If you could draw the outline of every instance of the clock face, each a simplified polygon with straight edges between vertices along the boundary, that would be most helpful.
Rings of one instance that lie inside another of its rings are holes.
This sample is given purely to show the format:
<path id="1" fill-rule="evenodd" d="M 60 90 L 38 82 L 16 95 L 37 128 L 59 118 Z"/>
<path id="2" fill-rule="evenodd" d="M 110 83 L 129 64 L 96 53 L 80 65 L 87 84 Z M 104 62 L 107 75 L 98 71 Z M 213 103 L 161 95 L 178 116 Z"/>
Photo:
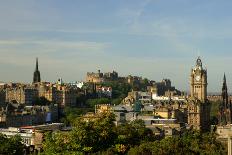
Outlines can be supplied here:
<path id="1" fill-rule="evenodd" d="M 195 77 L 196 81 L 200 81 L 201 77 L 198 75 Z"/>

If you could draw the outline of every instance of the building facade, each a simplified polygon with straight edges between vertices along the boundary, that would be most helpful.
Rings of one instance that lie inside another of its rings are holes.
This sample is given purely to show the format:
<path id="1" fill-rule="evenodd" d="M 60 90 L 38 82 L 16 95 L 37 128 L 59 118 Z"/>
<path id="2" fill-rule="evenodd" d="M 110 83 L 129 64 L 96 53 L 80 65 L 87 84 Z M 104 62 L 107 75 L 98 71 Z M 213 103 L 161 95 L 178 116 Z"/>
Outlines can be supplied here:
<path id="1" fill-rule="evenodd" d="M 18 127 L 31 125 L 46 124 L 44 123 L 57 122 L 58 120 L 58 106 L 54 104 L 52 104 L 48 106 L 23 106 L 25 105 L 18 106 L 18 104 L 7 104 L 6 106 L 1 108 L 0 113 L 0 127 Z"/>
<path id="2" fill-rule="evenodd" d="M 18 85 L 10 86 L 5 89 L 5 102 L 11 102 L 23 104 L 31 105 L 35 100 L 38 95 L 38 90 L 34 87 L 28 85 L 20 84 L 16 84 Z"/>

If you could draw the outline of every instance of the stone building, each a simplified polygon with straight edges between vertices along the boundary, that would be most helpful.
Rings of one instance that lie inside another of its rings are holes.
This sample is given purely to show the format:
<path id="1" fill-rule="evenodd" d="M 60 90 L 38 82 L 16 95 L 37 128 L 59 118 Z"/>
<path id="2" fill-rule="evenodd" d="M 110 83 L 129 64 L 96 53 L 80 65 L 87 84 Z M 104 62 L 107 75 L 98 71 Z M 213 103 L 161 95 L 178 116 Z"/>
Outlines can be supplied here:
<path id="1" fill-rule="evenodd" d="M 190 90 L 191 96 L 188 100 L 188 125 L 195 129 L 204 131 L 209 130 L 210 124 L 210 104 L 207 98 L 207 70 L 203 68 L 201 58 L 200 60 L 199 56 L 196 62 L 196 66 L 191 70 L 190 81 Z"/>
<path id="2" fill-rule="evenodd" d="M 127 78 L 127 83 L 133 85 L 140 85 L 142 80 L 143 80 L 142 77 L 135 76 L 129 75 Z"/>
<path id="3" fill-rule="evenodd" d="M 55 83 L 55 84 L 47 82 L 38 82 L 35 84 L 30 85 L 24 84 L 14 84 L 10 85 L 5 89 L 6 93 L 6 97 L 5 102 L 15 103 L 22 104 L 31 105 L 35 104 L 36 100 L 37 99 L 43 97 L 45 98 L 52 103 L 58 104 L 59 108 L 63 109 L 66 106 L 74 106 L 76 105 L 76 101 L 79 90 L 77 87 L 71 85 L 65 84 L 60 85 Z"/>
<path id="4" fill-rule="evenodd" d="M 36 88 L 29 85 L 19 84 L 15 85 L 9 87 L 5 89 L 5 93 L 6 97 L 5 98 L 5 102 L 13 102 L 23 104 L 31 105 L 35 100 L 38 95 L 38 90 Z"/>
<path id="5" fill-rule="evenodd" d="M 99 83 L 104 81 L 103 74 L 103 72 L 102 74 L 100 70 L 99 69 L 97 73 L 91 72 L 87 72 L 86 81 L 87 82 Z"/>
<path id="6" fill-rule="evenodd" d="M 48 100 L 53 103 L 55 103 L 59 105 L 59 107 L 63 109 L 66 106 L 75 106 L 76 104 L 76 100 L 78 93 L 78 88 L 70 85 L 61 84 L 63 85 L 58 84 L 46 83 L 40 83 L 37 87 L 39 93 L 39 97 L 44 97 Z"/>
<path id="7" fill-rule="evenodd" d="M 114 81 L 119 79 L 118 74 L 118 73 L 114 71 L 112 72 L 102 73 L 99 69 L 97 73 L 91 72 L 87 72 L 86 78 L 86 82 L 101 83 L 101 82 L 110 81 Z"/>
<path id="8" fill-rule="evenodd" d="M 175 87 L 171 85 L 171 80 L 169 79 L 164 79 L 160 82 L 151 81 L 153 82 L 151 82 L 151 86 L 148 86 L 147 89 L 150 93 L 151 92 L 154 97 L 161 96 L 171 97 L 176 96 L 180 96 L 181 94 L 181 92 L 175 88 Z"/>
<path id="9" fill-rule="evenodd" d="M 181 101 L 177 101 L 169 100 L 171 101 L 166 101 L 156 102 L 154 107 L 153 114 L 158 117 L 167 119 L 171 119 L 173 118 L 177 120 L 177 122 L 184 124 L 188 123 L 188 116 L 187 118 L 188 112 L 188 107 L 187 100 Z"/>
<path id="10" fill-rule="evenodd" d="M 34 125 L 43 124 L 51 122 L 57 122 L 58 120 L 58 106 L 54 104 L 52 104 L 48 106 L 26 106 L 24 105 L 12 104 L 9 103 L 0 109 L 0 127 L 19 127 L 23 126 Z"/>
<path id="11" fill-rule="evenodd" d="M 104 73 L 104 79 L 107 81 L 113 81 L 118 80 L 119 76 L 118 78 L 118 73 L 114 71 L 112 72 L 110 72 Z"/>
<path id="12" fill-rule="evenodd" d="M 72 106 L 70 107 L 76 106 L 76 101 L 78 93 L 78 89 L 75 87 L 74 87 L 67 85 L 62 86 L 60 85 L 56 85 L 56 93 L 55 98 L 53 98 L 54 103 L 56 103 L 62 108 L 66 107 L 67 106 Z"/>
<path id="13" fill-rule="evenodd" d="M 153 111 L 154 116 L 156 116 L 160 118 L 171 119 L 171 118 L 175 118 L 175 110 L 172 109 L 172 108 L 165 106 L 161 106 L 159 107 L 154 109 L 154 113 Z"/>
<path id="14" fill-rule="evenodd" d="M 152 94 L 149 92 L 137 91 L 133 91 L 133 90 L 130 92 L 128 92 L 128 96 L 127 97 L 123 99 L 122 103 L 130 105 L 134 104 L 135 101 L 139 101 L 143 104 L 150 104 L 152 101 Z"/>

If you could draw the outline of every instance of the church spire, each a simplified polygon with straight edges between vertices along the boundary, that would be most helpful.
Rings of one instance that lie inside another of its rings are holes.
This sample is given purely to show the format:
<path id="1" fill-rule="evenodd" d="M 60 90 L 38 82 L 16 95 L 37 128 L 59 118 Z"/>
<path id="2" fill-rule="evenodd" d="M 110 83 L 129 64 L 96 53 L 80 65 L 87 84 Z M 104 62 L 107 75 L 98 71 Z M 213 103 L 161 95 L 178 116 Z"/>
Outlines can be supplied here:
<path id="1" fill-rule="evenodd" d="M 38 71 L 38 56 L 36 59 L 36 67 L 35 71 Z"/>
<path id="2" fill-rule="evenodd" d="M 223 83 L 223 85 L 226 85 L 226 76 L 224 72 Z"/>
<path id="3" fill-rule="evenodd" d="M 41 82 L 40 73 L 40 72 L 38 68 L 38 58 L 36 58 L 36 65 L 33 78 L 33 83 Z"/>

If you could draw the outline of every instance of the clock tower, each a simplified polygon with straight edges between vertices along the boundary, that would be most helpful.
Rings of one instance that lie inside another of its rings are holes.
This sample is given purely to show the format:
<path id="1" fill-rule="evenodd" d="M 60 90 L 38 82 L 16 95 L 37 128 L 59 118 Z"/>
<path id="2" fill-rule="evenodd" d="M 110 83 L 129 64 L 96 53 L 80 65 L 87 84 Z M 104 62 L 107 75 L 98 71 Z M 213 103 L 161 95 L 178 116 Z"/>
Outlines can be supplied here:
<path id="1" fill-rule="evenodd" d="M 208 100 L 207 99 L 207 70 L 203 68 L 201 60 L 199 56 L 196 61 L 196 65 L 192 70 L 191 68 L 190 81 L 190 89 L 191 95 L 189 99 L 188 100 L 188 125 L 194 129 L 204 131 L 209 131 L 210 127 L 210 104 Z"/>
<path id="2" fill-rule="evenodd" d="M 207 98 L 207 70 L 202 68 L 202 62 L 199 56 L 196 62 L 196 66 L 191 70 L 190 82 L 191 88 L 191 97 L 195 97 L 196 98 L 202 102 L 205 102 Z"/>

